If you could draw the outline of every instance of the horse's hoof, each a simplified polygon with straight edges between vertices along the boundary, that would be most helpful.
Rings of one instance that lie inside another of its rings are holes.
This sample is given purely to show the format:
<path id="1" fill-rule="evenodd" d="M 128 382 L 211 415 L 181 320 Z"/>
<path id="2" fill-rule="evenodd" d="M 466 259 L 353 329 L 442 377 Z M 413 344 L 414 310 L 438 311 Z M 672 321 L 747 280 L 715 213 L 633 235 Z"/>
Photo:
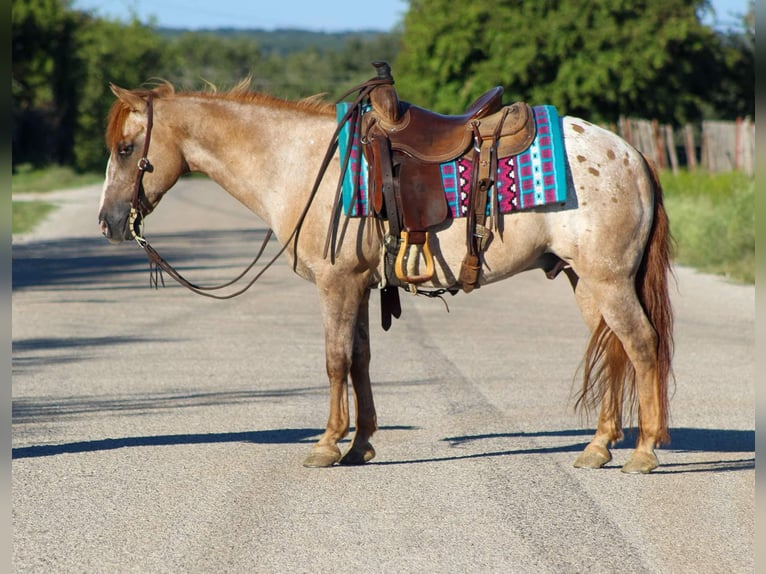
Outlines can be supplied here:
<path id="1" fill-rule="evenodd" d="M 611 454 L 607 448 L 595 445 L 588 445 L 585 449 L 579 456 L 574 463 L 574 467 L 579 468 L 599 469 L 609 462 L 610 462 L 612 458 Z"/>
<path id="2" fill-rule="evenodd" d="M 624 473 L 636 473 L 647 474 L 659 466 L 658 459 L 654 453 L 635 451 L 631 456 L 626 464 L 622 467 L 621 471 Z"/>
<path id="3" fill-rule="evenodd" d="M 376 454 L 374 449 L 369 442 L 360 447 L 352 446 L 340 460 L 340 465 L 361 465 L 373 459 Z"/>
<path id="4" fill-rule="evenodd" d="M 315 468 L 321 468 L 330 467 L 341 460 L 341 453 L 337 446 L 319 446 L 313 448 L 310 455 L 304 460 L 303 465 L 304 467 Z"/>

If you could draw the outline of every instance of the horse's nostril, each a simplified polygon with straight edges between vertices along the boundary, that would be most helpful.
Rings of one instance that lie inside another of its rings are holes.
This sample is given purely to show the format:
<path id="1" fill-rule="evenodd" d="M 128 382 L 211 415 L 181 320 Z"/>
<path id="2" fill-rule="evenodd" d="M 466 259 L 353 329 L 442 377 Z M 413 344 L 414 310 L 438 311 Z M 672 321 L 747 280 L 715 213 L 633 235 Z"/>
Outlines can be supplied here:
<path id="1" fill-rule="evenodd" d="M 108 238 L 109 236 L 109 227 L 105 221 L 100 219 L 99 224 L 99 228 L 102 234 L 103 235 Z"/>

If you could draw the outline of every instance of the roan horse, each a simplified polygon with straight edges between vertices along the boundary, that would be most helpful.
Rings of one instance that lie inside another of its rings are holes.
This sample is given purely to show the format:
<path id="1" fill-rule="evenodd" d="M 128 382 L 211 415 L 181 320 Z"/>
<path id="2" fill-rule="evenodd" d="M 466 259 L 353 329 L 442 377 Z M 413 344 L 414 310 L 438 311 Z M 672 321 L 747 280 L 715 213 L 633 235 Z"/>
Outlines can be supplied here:
<path id="1" fill-rule="evenodd" d="M 310 467 L 365 463 L 376 455 L 369 439 L 378 428 L 369 375 L 370 351 L 368 305 L 371 290 L 380 284 L 383 271 L 383 238 L 387 224 L 373 217 L 350 218 L 333 259 L 323 251 L 341 164 L 336 154 L 303 220 L 296 247 L 294 230 L 308 201 L 324 148 L 336 129 L 335 106 L 312 99 L 293 102 L 247 91 L 246 83 L 226 93 L 177 93 L 169 83 L 151 89 L 129 90 L 111 86 L 117 99 L 110 112 L 106 136 L 110 154 L 98 217 L 102 234 L 113 243 L 131 239 L 141 219 L 151 213 L 181 174 L 202 171 L 265 221 L 274 232 L 298 275 L 315 283 L 319 292 L 326 341 L 326 368 L 330 386 L 330 408 L 326 429 L 303 464 Z M 583 388 L 577 404 L 601 409 L 595 435 L 574 463 L 576 467 L 600 468 L 611 460 L 610 446 L 622 437 L 623 402 L 638 410 L 637 446 L 621 470 L 646 474 L 659 465 L 653 448 L 668 440 L 668 387 L 673 347 L 668 282 L 671 239 L 656 172 L 641 153 L 613 133 L 577 118 L 563 117 L 562 121 L 568 166 L 568 201 L 564 207 L 535 209 L 503 216 L 502 234 L 484 252 L 480 284 L 491 283 L 524 271 L 549 267 L 551 259 L 563 263 L 582 315 L 592 333 L 583 364 Z M 437 289 L 455 287 L 465 249 L 465 227 L 450 219 L 431 246 L 436 267 L 432 279 L 418 287 Z M 349 433 L 348 382 L 350 375 L 356 408 L 355 436 L 344 455 L 336 444 Z M 130 216 L 134 190 L 141 192 L 138 221 Z M 139 168 L 144 180 L 137 179 L 136 160 L 148 149 L 148 162 Z M 146 140 L 152 120 L 151 146 Z"/>

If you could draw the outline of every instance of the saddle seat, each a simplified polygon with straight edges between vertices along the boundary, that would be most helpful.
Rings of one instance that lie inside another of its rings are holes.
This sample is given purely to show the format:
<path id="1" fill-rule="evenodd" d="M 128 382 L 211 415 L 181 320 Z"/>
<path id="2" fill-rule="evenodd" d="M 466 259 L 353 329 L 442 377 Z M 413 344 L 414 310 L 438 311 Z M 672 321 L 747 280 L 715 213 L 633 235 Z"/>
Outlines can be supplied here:
<path id="1" fill-rule="evenodd" d="M 378 126 L 385 132 L 391 142 L 392 150 L 401 151 L 422 161 L 433 163 L 438 163 L 451 160 L 465 152 L 471 142 L 472 136 L 471 123 L 497 112 L 502 108 L 503 86 L 495 86 L 473 102 L 462 115 L 445 115 L 404 102 L 399 102 L 398 118 L 394 119 L 378 112 Z M 377 112 L 387 107 L 373 101 L 373 109 Z"/>

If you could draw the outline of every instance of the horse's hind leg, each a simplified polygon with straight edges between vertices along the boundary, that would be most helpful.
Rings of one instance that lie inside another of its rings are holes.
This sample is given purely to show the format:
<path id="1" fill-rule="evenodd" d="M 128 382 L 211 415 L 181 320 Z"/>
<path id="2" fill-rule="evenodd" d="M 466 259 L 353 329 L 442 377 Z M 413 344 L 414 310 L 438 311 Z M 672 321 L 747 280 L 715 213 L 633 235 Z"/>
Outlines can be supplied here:
<path id="1" fill-rule="evenodd" d="M 609 446 L 622 437 L 622 387 L 614 388 L 608 386 L 603 391 L 597 429 L 593 438 L 575 461 L 574 466 L 578 468 L 600 468 L 611 461 L 612 457 Z M 595 332 L 601 322 L 601 315 L 597 302 L 585 283 L 580 281 L 578 275 L 570 268 L 566 268 L 565 272 L 573 289 L 578 306 L 585 322 L 591 333 Z"/>
<path id="2" fill-rule="evenodd" d="M 375 452 L 369 440 L 377 428 L 376 414 L 369 375 L 370 353 L 369 324 L 369 302 L 370 290 L 367 289 L 360 304 L 355 328 L 351 368 L 350 372 L 354 393 L 356 420 L 356 427 L 354 436 L 351 446 L 341 459 L 340 463 L 349 465 L 362 464 L 374 458 Z"/>
<path id="3" fill-rule="evenodd" d="M 633 283 L 627 277 L 624 281 L 589 283 L 589 287 L 596 298 L 607 329 L 603 332 L 604 358 L 608 373 L 612 376 L 607 385 L 602 403 L 602 412 L 599 419 L 599 429 L 591 444 L 586 449 L 595 450 L 613 437 L 619 437 L 621 431 L 612 425 L 617 419 L 622 402 L 623 384 L 631 379 L 631 365 L 635 375 L 635 390 L 638 401 L 638 417 L 639 435 L 636 448 L 622 470 L 631 473 L 648 473 L 659 465 L 653 448 L 667 437 L 663 408 L 663 399 L 660 395 L 659 368 L 657 348 L 657 335 L 637 297 Z M 613 335 L 620 341 L 614 340 Z"/>

